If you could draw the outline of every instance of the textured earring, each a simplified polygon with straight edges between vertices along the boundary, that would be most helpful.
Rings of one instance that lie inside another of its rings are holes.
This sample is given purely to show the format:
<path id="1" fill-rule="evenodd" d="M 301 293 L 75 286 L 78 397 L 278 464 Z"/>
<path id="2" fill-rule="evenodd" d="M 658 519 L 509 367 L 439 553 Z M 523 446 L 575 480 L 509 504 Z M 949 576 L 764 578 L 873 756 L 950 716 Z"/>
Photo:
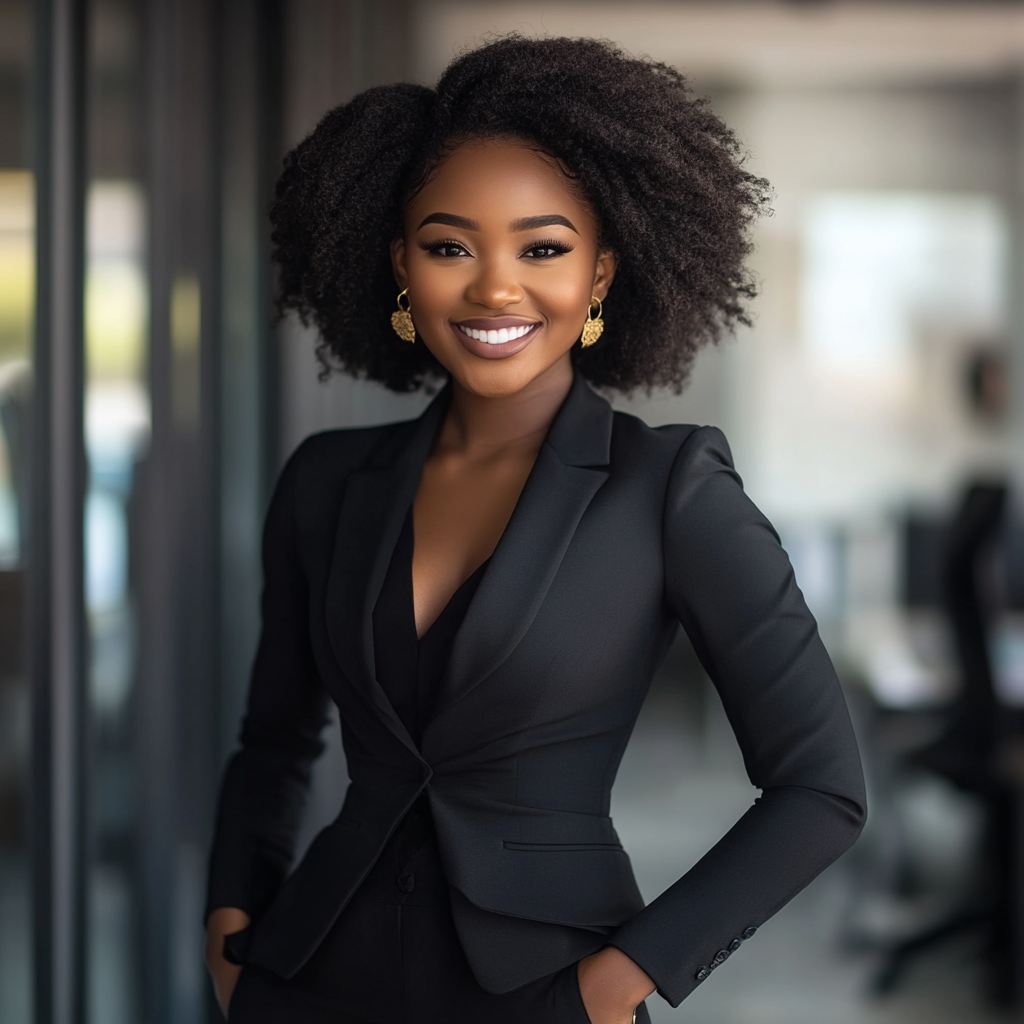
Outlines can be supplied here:
<path id="1" fill-rule="evenodd" d="M 411 308 L 407 294 L 408 287 L 398 295 L 397 300 L 398 309 L 391 316 L 391 324 L 397 335 L 404 341 L 415 343 L 415 329 L 410 310 Z M 407 305 L 404 309 L 401 304 L 404 297 Z"/>
<path id="2" fill-rule="evenodd" d="M 592 296 L 591 302 L 588 308 L 588 317 L 583 327 L 581 337 L 581 347 L 588 347 L 594 344 L 601 335 L 604 329 L 604 324 L 602 318 L 602 303 L 596 296 Z M 597 316 L 593 316 L 593 306 L 595 302 L 598 307 Z"/>

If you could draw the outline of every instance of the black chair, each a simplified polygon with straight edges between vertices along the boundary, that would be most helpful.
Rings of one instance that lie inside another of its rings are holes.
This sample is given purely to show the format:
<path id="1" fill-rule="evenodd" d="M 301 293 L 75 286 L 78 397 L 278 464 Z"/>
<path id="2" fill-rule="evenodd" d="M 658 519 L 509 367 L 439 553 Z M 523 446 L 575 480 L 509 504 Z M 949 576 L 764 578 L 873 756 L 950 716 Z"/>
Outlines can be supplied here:
<path id="1" fill-rule="evenodd" d="M 1014 1006 L 1019 992 L 1013 961 L 1013 797 L 999 770 L 997 760 L 1004 734 L 1004 716 L 996 695 L 989 649 L 993 612 L 987 563 L 1005 524 L 1008 490 L 1003 483 L 975 483 L 968 487 L 944 542 L 941 566 L 942 593 L 961 682 L 959 695 L 946 711 L 939 738 L 906 756 L 910 765 L 938 775 L 972 796 L 982 808 L 984 824 L 979 853 L 979 883 L 971 900 L 938 923 L 885 949 L 872 986 L 878 994 L 892 992 L 911 962 L 930 949 L 965 932 L 977 932 L 983 937 L 983 954 L 991 976 L 991 997 L 998 1006 Z"/>

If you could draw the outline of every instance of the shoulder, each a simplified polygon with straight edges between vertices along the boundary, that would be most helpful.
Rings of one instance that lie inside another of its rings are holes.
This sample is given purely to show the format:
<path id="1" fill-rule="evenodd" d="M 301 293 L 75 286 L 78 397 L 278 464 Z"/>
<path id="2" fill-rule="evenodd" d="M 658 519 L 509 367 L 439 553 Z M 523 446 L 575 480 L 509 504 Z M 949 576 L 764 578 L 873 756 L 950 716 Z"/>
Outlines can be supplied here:
<path id="1" fill-rule="evenodd" d="M 635 416 L 615 411 L 612 438 L 612 459 L 651 459 L 657 464 L 667 464 L 674 475 L 695 471 L 701 466 L 716 464 L 733 469 L 732 455 L 723 431 L 716 427 L 691 424 L 673 424 L 651 427 Z"/>
<path id="2" fill-rule="evenodd" d="M 297 481 L 335 479 L 343 479 L 353 471 L 367 464 L 395 436 L 413 425 L 415 420 L 377 426 L 328 430 L 307 436 L 291 454 L 282 472 L 282 477 L 293 476 Z"/>
<path id="3" fill-rule="evenodd" d="M 347 481 L 354 472 L 374 463 L 378 455 L 416 425 L 414 420 L 378 426 L 329 430 L 311 435 L 302 441 L 288 458 L 278 478 L 271 505 L 271 514 L 275 506 L 294 510 L 301 522 L 313 522 L 332 515 L 338 507 Z"/>
<path id="4" fill-rule="evenodd" d="M 676 531 L 690 532 L 692 526 L 701 537 L 738 520 L 763 519 L 744 492 L 742 481 L 734 466 L 731 450 L 724 433 L 718 427 L 680 424 L 651 427 L 632 415 L 616 412 L 612 448 L 612 472 L 627 487 L 654 488 L 660 496 L 664 524 Z"/>

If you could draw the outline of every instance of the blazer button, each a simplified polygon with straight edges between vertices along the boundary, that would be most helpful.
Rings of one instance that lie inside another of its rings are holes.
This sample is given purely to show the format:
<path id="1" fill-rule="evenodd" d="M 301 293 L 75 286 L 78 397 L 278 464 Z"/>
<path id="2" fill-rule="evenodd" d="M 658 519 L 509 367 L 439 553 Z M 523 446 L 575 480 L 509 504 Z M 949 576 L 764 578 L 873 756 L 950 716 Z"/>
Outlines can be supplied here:
<path id="1" fill-rule="evenodd" d="M 729 958 L 730 952 L 726 949 L 720 949 L 715 955 L 712 961 L 712 968 L 719 966 Z"/>
<path id="2" fill-rule="evenodd" d="M 707 966 L 701 966 L 695 974 L 695 979 L 699 982 L 703 981 L 710 975 L 711 971 Z"/>
<path id="3" fill-rule="evenodd" d="M 730 953 L 737 951 L 740 947 L 742 943 L 742 940 L 738 938 L 734 938 L 728 947 Z"/>
<path id="4" fill-rule="evenodd" d="M 741 933 L 742 939 L 747 940 L 753 937 L 757 930 L 757 926 L 749 926 Z"/>
<path id="5" fill-rule="evenodd" d="M 405 893 L 412 893 L 415 887 L 415 878 L 414 874 L 410 872 L 405 872 L 397 880 L 398 888 Z"/>

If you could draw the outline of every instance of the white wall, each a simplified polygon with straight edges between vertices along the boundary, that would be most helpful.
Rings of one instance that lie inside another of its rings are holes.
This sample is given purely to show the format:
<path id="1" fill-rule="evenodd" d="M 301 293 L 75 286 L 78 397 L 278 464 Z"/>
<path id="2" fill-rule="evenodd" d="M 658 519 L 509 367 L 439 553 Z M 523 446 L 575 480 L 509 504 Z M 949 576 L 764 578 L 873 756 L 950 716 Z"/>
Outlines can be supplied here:
<path id="1" fill-rule="evenodd" d="M 988 466 L 1005 462 L 1006 438 L 971 424 L 960 395 L 958 374 L 965 346 L 973 340 L 956 324 L 922 323 L 915 350 L 909 389 L 893 398 L 871 393 L 856 398 L 852 380 L 844 397 L 842 380 L 823 380 L 812 364 L 800 331 L 802 227 L 810 202 L 824 191 L 840 190 L 989 196 L 1008 214 L 1013 202 L 1013 92 L 1008 88 L 970 86 L 804 91 L 758 89 L 723 99 L 717 107 L 751 147 L 750 169 L 769 178 L 776 190 L 775 215 L 759 226 L 754 266 L 763 284 L 756 326 L 742 338 L 725 390 L 724 413 L 749 488 L 772 514 L 787 517 L 826 515 L 842 518 L 845 502 L 854 516 L 883 511 L 901 500 L 889 484 L 902 477 L 904 499 L 942 503 L 976 463 Z M 863 462 L 875 458 L 879 473 L 863 475 L 864 486 L 873 492 L 831 501 L 846 459 Z M 989 335 L 1010 334 L 1007 310 L 1000 325 L 988 329 Z"/>

